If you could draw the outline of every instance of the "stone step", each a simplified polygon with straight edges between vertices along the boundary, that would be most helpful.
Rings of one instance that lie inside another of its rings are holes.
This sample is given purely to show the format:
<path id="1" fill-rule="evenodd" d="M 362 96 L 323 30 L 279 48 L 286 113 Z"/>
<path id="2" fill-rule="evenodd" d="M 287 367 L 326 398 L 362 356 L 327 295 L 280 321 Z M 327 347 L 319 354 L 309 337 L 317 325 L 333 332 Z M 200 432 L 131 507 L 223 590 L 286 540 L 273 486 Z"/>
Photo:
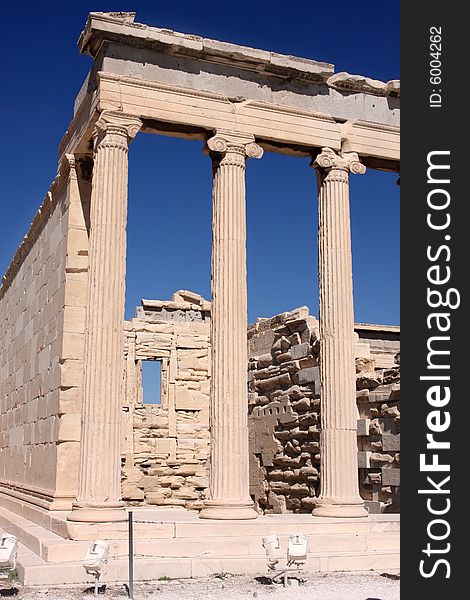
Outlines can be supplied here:
<path id="1" fill-rule="evenodd" d="M 43 556 L 44 550 L 48 545 L 61 544 L 68 541 L 67 540 L 43 527 L 25 518 L 0 506 L 0 530 L 10 533 L 16 536 L 21 543 L 37 556 Z"/>
<path id="2" fill-rule="evenodd" d="M 302 532 L 309 537 L 310 552 L 317 554 L 326 553 L 333 555 L 347 551 L 363 553 L 369 551 L 394 551 L 399 549 L 399 521 L 395 519 L 372 518 L 350 520 L 316 518 L 306 515 L 278 515 L 274 517 L 262 517 L 255 521 L 239 522 L 198 520 L 196 516 L 183 512 L 172 513 L 168 516 L 157 513 L 136 515 L 134 552 L 137 556 L 154 557 L 214 557 L 229 553 L 233 557 L 251 556 L 264 558 L 264 550 L 262 546 L 262 537 L 273 534 L 279 535 L 282 546 L 286 548 L 289 535 Z M 110 556 L 116 558 L 128 556 L 127 524 L 120 525 L 122 536 L 107 536 L 106 526 L 90 526 L 90 532 L 80 541 L 66 539 L 4 508 L 0 508 L 0 527 L 16 535 L 20 541 L 36 555 L 48 563 L 57 563 L 82 560 L 92 539 L 108 539 Z M 170 517 L 175 520 L 165 522 Z"/>
<path id="3" fill-rule="evenodd" d="M 243 556 L 264 557 L 265 552 L 262 546 L 262 533 L 257 536 L 248 537 L 242 536 L 230 537 L 224 536 L 187 539 L 183 538 L 135 540 L 134 545 L 134 552 L 136 556 L 168 557 L 212 557 L 227 554 L 228 548 L 230 556 Z M 399 533 L 391 532 L 361 535 L 351 534 L 318 534 L 308 535 L 310 549 L 314 554 L 325 553 L 333 554 L 349 551 L 363 552 L 368 551 L 379 551 L 385 548 L 391 551 L 398 551 L 400 540 Z M 89 546 L 89 542 L 81 542 L 64 540 L 56 541 L 48 541 L 42 545 L 40 556 L 47 562 L 56 562 L 80 560 L 84 557 Z M 111 540 L 109 544 L 109 552 L 111 557 L 120 557 L 127 556 L 128 550 L 128 542 Z M 279 535 L 282 547 L 287 549 L 288 535 Z"/>
<path id="4" fill-rule="evenodd" d="M 254 521 L 221 521 L 199 520 L 196 514 L 185 511 L 151 510 L 134 510 L 135 532 L 134 552 L 136 580 L 156 580 L 160 577 L 194 577 L 221 572 L 266 574 L 265 552 L 262 546 L 262 537 L 276 533 L 280 538 L 282 548 L 286 550 L 288 538 L 293 533 L 305 533 L 309 540 L 309 553 L 306 572 L 355 571 L 375 569 L 399 569 L 399 515 L 374 515 L 359 519 L 334 519 L 292 514 L 263 516 Z M 82 563 L 91 540 L 104 539 L 108 541 L 110 556 L 103 581 L 124 582 L 127 577 L 128 534 L 127 523 L 115 524 L 79 524 L 82 540 L 70 540 L 47 529 L 52 523 L 55 530 L 67 534 L 66 514 L 44 514 L 45 528 L 38 524 L 40 512 L 34 511 L 35 522 L 0 507 L 0 528 L 15 534 L 19 538 L 21 550 L 18 561 L 20 577 L 27 585 L 87 584 L 93 579 L 85 574 Z"/>
<path id="5" fill-rule="evenodd" d="M 247 557 L 221 556 L 217 557 L 149 558 L 135 558 L 134 579 L 138 581 L 157 581 L 161 577 L 178 578 L 199 577 L 219 573 L 268 575 L 265 558 Z M 340 571 L 366 571 L 375 570 L 391 572 L 399 570 L 399 552 L 372 552 L 359 553 L 345 552 L 334 555 L 311 554 L 305 566 L 305 573 Z M 80 562 L 46 563 L 35 556 L 36 560 L 27 560 L 22 555 L 19 559 L 18 571 L 21 581 L 26 585 L 34 586 L 80 584 L 91 584 L 94 577 L 87 575 Z M 101 579 L 101 583 L 128 582 L 128 562 L 122 559 L 114 560 L 110 559 Z"/>

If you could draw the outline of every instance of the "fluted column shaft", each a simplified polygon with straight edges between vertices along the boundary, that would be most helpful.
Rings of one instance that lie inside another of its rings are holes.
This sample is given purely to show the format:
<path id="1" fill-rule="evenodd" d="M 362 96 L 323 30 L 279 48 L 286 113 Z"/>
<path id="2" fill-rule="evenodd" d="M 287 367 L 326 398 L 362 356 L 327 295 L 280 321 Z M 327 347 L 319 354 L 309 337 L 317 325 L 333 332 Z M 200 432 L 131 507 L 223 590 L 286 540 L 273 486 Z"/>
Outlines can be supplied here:
<path id="1" fill-rule="evenodd" d="M 99 522 L 126 520 L 126 515 L 121 498 L 120 472 L 121 420 L 124 339 L 123 331 L 125 292 L 126 244 L 128 170 L 128 144 L 142 126 L 139 120 L 118 113 L 102 112 L 94 130 L 94 164 L 92 184 L 90 223 L 88 289 L 85 332 L 85 347 L 82 416 L 78 495 L 68 519 L 76 521 Z"/>
<path id="2" fill-rule="evenodd" d="M 216 519 L 251 519 L 257 516 L 249 494 L 248 411 L 246 378 L 247 366 L 247 311 L 245 173 L 246 157 L 261 157 L 262 149 L 254 143 L 254 138 L 227 132 L 218 132 L 207 142 L 213 161 L 212 283 L 211 335 L 212 363 L 210 410 L 211 453 L 209 498 L 200 514 L 201 518 Z"/>
<path id="3" fill-rule="evenodd" d="M 320 440 L 321 466 L 320 496 L 313 511 L 315 516 L 344 517 L 358 517 L 368 515 L 359 494 L 357 452 L 357 425 L 354 322 L 349 194 L 349 173 L 364 173 L 365 169 L 354 152 L 338 155 L 330 148 L 324 148 L 312 165 L 318 169 L 319 210 L 319 277 L 320 299 L 320 370 L 321 392 L 321 436 Z"/>

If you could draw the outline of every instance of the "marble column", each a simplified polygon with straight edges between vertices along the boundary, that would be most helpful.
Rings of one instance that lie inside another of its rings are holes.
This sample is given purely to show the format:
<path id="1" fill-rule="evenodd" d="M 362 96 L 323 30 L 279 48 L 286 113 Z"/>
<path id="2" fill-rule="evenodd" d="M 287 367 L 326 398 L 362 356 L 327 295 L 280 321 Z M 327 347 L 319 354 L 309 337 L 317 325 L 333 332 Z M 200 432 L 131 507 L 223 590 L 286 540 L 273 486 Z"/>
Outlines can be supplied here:
<path id="1" fill-rule="evenodd" d="M 68 519 L 72 521 L 99 522 L 121 521 L 127 518 L 121 498 L 121 410 L 122 400 L 124 336 L 123 329 L 125 294 L 126 235 L 128 179 L 128 144 L 141 128 L 141 120 L 115 112 L 104 111 L 97 121 L 94 132 L 94 161 L 91 202 L 87 307 L 85 330 L 85 351 L 78 494 Z"/>
<path id="2" fill-rule="evenodd" d="M 320 494 L 313 512 L 314 516 L 337 517 L 362 517 L 368 514 L 359 494 L 357 452 L 357 424 L 354 325 L 349 195 L 349 173 L 364 174 L 365 168 L 359 161 L 357 154 L 352 152 L 337 154 L 330 148 L 323 148 L 312 164 L 318 171 L 319 250 L 320 332 L 321 429 L 320 447 L 321 457 L 321 475 Z"/>
<path id="3" fill-rule="evenodd" d="M 247 312 L 245 171 L 247 157 L 261 158 L 263 151 L 254 141 L 254 137 L 219 130 L 207 143 L 213 162 L 212 282 L 211 342 L 212 346 L 212 365 L 210 411 L 210 441 L 211 445 L 209 489 L 209 497 L 199 517 L 209 519 L 253 519 L 257 517 L 249 491 L 248 409 L 246 376 L 247 370 Z"/>

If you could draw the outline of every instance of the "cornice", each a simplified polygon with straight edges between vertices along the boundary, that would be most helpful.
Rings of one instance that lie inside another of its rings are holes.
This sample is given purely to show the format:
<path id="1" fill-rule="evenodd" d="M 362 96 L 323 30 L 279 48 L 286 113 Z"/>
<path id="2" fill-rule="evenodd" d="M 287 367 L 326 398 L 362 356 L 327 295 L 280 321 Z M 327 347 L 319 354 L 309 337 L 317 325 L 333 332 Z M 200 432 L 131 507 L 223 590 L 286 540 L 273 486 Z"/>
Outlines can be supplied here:
<path id="1" fill-rule="evenodd" d="M 400 96 L 400 80 L 384 82 L 360 75 L 350 74 L 345 72 L 335 73 L 333 64 L 302 57 L 298 57 L 207 38 L 192 34 L 188 34 L 135 22 L 135 13 L 117 13 L 91 12 L 88 17 L 85 27 L 78 41 L 79 50 L 95 58 L 106 41 L 117 43 L 124 46 L 148 48 L 157 53 L 193 57 L 197 59 L 219 64 L 226 64 L 239 69 L 278 77 L 323 83 L 332 89 L 347 93 L 361 93 L 379 96 Z"/>

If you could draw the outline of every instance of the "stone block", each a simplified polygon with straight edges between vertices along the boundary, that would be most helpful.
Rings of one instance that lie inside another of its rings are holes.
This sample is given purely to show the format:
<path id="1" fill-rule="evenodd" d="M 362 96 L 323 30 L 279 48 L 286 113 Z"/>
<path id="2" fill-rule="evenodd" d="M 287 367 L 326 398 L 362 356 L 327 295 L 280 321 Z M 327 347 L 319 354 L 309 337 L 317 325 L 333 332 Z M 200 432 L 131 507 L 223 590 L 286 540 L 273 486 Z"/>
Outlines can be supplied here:
<path id="1" fill-rule="evenodd" d="M 150 491 L 145 493 L 145 500 L 147 504 L 154 505 L 161 505 L 165 504 L 165 500 L 171 496 L 171 489 L 163 489 L 158 491 Z"/>
<path id="2" fill-rule="evenodd" d="M 384 433 L 382 436 L 382 447 L 384 452 L 400 452 L 400 434 L 394 434 Z"/>
<path id="3" fill-rule="evenodd" d="M 381 473 L 382 471 L 382 485 L 387 486 L 400 486 L 400 468 L 382 468 Z"/>
<path id="4" fill-rule="evenodd" d="M 357 435 L 360 436 L 367 436 L 369 435 L 370 423 L 370 419 L 358 419 L 357 422 Z"/>
<path id="5" fill-rule="evenodd" d="M 320 367 L 316 366 L 301 370 L 293 376 L 294 381 L 299 385 L 306 385 L 311 383 L 315 383 L 315 390 L 318 394 L 320 390 L 320 377 L 319 368 Z"/>
<path id="6" fill-rule="evenodd" d="M 180 386 L 175 386 L 175 410 L 182 410 L 190 411 L 195 410 L 207 410 L 209 406 L 209 400 L 208 396 L 199 392 Z"/>
<path id="7" fill-rule="evenodd" d="M 311 402 L 309 398 L 303 398 L 292 402 L 292 406 L 293 410 L 298 411 L 305 411 L 310 410 L 311 406 Z"/>
<path id="8" fill-rule="evenodd" d="M 76 360 L 72 360 L 68 359 L 63 363 L 60 364 L 60 385 L 63 387 L 77 387 L 82 385 L 83 375 L 83 365 L 82 361 Z"/>
<path id="9" fill-rule="evenodd" d="M 62 360 L 67 359 L 83 359 L 84 355 L 84 341 L 85 337 L 83 333 L 78 333 L 66 332 L 63 336 L 62 347 L 60 357 Z"/>
<path id="10" fill-rule="evenodd" d="M 260 380 L 255 382 L 256 389 L 267 390 L 265 391 L 273 390 L 277 388 L 287 387 L 291 385 L 292 381 L 289 372 L 281 375 Z"/>
<path id="11" fill-rule="evenodd" d="M 369 514 L 380 514 L 381 512 L 381 503 L 378 501 L 374 501 L 366 500 L 364 503 L 365 508 L 368 510 Z"/>
<path id="12" fill-rule="evenodd" d="M 57 471 L 57 492 L 67 492 L 73 497 L 75 497 L 78 483 L 78 471 L 80 446 L 79 442 L 72 441 L 59 444 L 56 448 L 56 459 L 57 463 L 56 467 Z"/>
<path id="13" fill-rule="evenodd" d="M 394 457 L 389 454 L 382 453 L 376 452 L 372 452 L 370 456 L 370 462 L 373 463 L 390 463 L 394 462 Z"/>
<path id="14" fill-rule="evenodd" d="M 64 301 L 66 306 L 81 307 L 85 307 L 87 299 L 87 287 L 86 278 L 82 277 L 78 274 L 72 274 L 67 275 L 65 290 L 65 299 Z"/>
<path id="15" fill-rule="evenodd" d="M 357 455 L 358 459 L 358 468 L 370 468 L 371 464 L 371 452 L 367 451 L 358 451 Z"/>
<path id="16" fill-rule="evenodd" d="M 154 450 L 156 454 L 170 454 L 172 450 L 175 450 L 176 446 L 176 440 L 172 438 L 162 438 L 164 439 L 158 438 L 160 439 L 155 439 L 154 446 Z"/>
<path id="17" fill-rule="evenodd" d="M 163 476 L 159 477 L 158 481 L 161 486 L 164 487 L 169 487 L 172 489 L 176 489 L 180 487 L 184 484 L 185 479 L 181 476 L 175 476 L 171 475 L 173 476 Z"/>
<path id="18" fill-rule="evenodd" d="M 81 407 L 82 390 L 81 387 L 65 387 L 61 390 L 60 388 L 59 397 L 60 406 L 59 411 L 63 413 L 77 413 L 80 411 Z"/>
<path id="19" fill-rule="evenodd" d="M 288 352 L 278 353 L 276 353 L 275 358 L 276 356 L 276 361 L 279 363 L 284 363 L 290 361 L 291 361 L 292 357 L 290 351 L 286 351 Z"/>
<path id="20" fill-rule="evenodd" d="M 64 311 L 64 316 L 63 331 L 66 332 L 78 333 L 83 334 L 84 329 L 85 325 L 85 306 L 65 306 Z"/>
<path id="21" fill-rule="evenodd" d="M 370 357 L 370 345 L 368 342 L 364 341 L 356 341 L 355 348 L 355 356 L 357 361 L 358 357 L 360 359 L 369 359 Z"/>
<path id="22" fill-rule="evenodd" d="M 122 485 L 122 499 L 130 501 L 140 501 L 144 500 L 144 491 L 140 488 L 133 484 L 125 482 Z"/>
<path id="23" fill-rule="evenodd" d="M 310 344 L 306 343 L 301 344 L 297 345 L 291 347 L 290 352 L 291 356 L 293 360 L 297 360 L 308 356 L 311 350 Z"/>
<path id="24" fill-rule="evenodd" d="M 369 374 L 374 372 L 374 361 L 367 357 L 356 357 L 355 364 L 356 374 L 362 374 L 364 373 Z"/>
<path id="25" fill-rule="evenodd" d="M 24 442 L 24 431 L 22 426 L 15 427 L 11 427 L 9 430 L 9 445 L 11 448 L 18 447 L 22 447 Z"/>
<path id="26" fill-rule="evenodd" d="M 249 340 L 249 352 L 250 356 L 259 356 L 263 354 L 270 353 L 274 340 L 275 334 L 270 328 L 268 330 L 254 334 Z"/>
<path id="27" fill-rule="evenodd" d="M 284 495 L 277 496 L 273 491 L 269 491 L 268 500 L 269 504 L 272 508 L 274 514 L 282 514 L 287 512 L 286 503 L 286 499 Z"/>
<path id="28" fill-rule="evenodd" d="M 186 481 L 187 485 L 191 486 L 197 489 L 204 489 L 208 487 L 209 485 L 209 480 L 207 476 L 195 476 L 193 477 L 188 477 Z"/>
<path id="29" fill-rule="evenodd" d="M 175 475 L 183 477 L 193 476 L 196 474 L 198 466 L 197 464 L 185 464 L 178 467 L 175 467 L 174 472 Z"/>
<path id="30" fill-rule="evenodd" d="M 299 363 L 300 369 L 306 369 L 317 365 L 318 363 L 317 359 L 313 357 L 310 357 L 306 358 L 300 359 Z"/>
<path id="31" fill-rule="evenodd" d="M 58 442 L 76 441 L 80 441 L 81 429 L 81 414 L 64 414 L 59 418 Z"/>
<path id="32" fill-rule="evenodd" d="M 182 486 L 173 493 L 173 497 L 178 499 L 189 500 L 195 500 L 199 499 L 199 495 L 197 491 L 196 492 L 193 488 L 186 486 Z"/>

